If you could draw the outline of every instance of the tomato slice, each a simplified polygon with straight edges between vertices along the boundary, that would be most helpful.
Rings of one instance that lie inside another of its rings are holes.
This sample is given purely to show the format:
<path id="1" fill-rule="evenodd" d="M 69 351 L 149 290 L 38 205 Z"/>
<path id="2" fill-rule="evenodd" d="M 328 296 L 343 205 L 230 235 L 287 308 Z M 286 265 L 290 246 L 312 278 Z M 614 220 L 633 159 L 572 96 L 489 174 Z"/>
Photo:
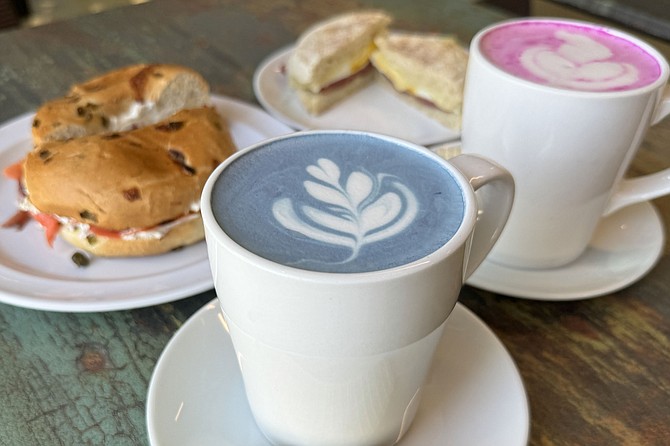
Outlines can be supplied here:
<path id="1" fill-rule="evenodd" d="M 23 160 L 22 160 L 4 168 L 2 173 L 8 178 L 13 179 L 18 181 L 21 179 L 23 171 Z"/>
<path id="2" fill-rule="evenodd" d="M 44 228 L 47 242 L 50 247 L 53 247 L 53 243 L 57 234 L 58 234 L 60 227 L 60 223 L 56 218 L 51 215 L 42 213 L 33 214 L 33 218 Z"/>

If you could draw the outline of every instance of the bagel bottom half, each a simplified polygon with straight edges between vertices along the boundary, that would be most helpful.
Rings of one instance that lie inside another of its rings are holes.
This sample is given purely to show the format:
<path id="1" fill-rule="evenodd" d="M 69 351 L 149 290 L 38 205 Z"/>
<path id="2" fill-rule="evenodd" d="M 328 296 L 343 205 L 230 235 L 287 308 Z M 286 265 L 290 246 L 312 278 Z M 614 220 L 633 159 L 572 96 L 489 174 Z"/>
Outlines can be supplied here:
<path id="1" fill-rule="evenodd" d="M 91 237 L 82 236 L 79 230 L 66 227 L 61 228 L 59 235 L 72 245 L 96 256 L 105 257 L 135 257 L 161 254 L 193 244 L 204 239 L 204 229 L 202 219 L 199 215 L 197 217 L 186 221 L 173 227 L 161 238 L 125 240 L 120 238 L 107 237 L 98 235 Z"/>

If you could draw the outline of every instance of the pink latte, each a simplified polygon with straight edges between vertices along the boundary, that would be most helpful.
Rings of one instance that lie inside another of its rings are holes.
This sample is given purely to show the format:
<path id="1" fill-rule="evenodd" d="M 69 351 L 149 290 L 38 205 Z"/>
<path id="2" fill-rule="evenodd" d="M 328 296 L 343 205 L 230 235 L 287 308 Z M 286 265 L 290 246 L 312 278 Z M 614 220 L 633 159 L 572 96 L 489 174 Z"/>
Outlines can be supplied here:
<path id="1" fill-rule="evenodd" d="M 661 74 L 661 67 L 656 57 L 632 41 L 613 33 L 602 27 L 548 20 L 530 20 L 502 25 L 491 30 L 482 37 L 479 48 L 489 61 L 503 70 L 515 76 L 541 84 L 566 89 L 586 91 L 619 91 L 639 88 L 650 84 L 657 80 Z"/>

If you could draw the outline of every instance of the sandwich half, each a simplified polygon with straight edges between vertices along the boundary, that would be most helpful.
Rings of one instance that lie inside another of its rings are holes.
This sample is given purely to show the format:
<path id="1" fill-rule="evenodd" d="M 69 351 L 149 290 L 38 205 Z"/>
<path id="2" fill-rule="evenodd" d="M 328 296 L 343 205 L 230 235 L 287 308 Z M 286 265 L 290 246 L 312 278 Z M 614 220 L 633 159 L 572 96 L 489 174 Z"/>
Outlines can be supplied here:
<path id="1" fill-rule="evenodd" d="M 5 175 L 19 182 L 19 211 L 1 226 L 21 228 L 32 218 L 43 227 L 49 244 L 59 235 L 73 245 L 98 256 L 140 256 L 158 254 L 202 240 L 204 233 L 199 208 L 199 198 L 205 180 L 218 164 L 236 150 L 225 120 L 210 106 L 209 85 L 200 74 L 187 67 L 167 64 L 138 64 L 119 68 L 73 86 L 65 96 L 48 101 L 37 110 L 32 127 L 34 147 L 23 160 L 4 169 Z"/>
<path id="2" fill-rule="evenodd" d="M 374 38 L 385 30 L 392 20 L 390 16 L 382 11 L 371 10 L 346 13 L 316 24 L 302 34 L 290 56 L 286 67 L 290 85 L 295 90 L 302 105 L 310 114 L 319 115 L 333 105 L 374 79 L 374 70 L 370 64 L 370 56 L 374 49 Z"/>
<path id="3" fill-rule="evenodd" d="M 210 103 L 209 86 L 205 79 L 197 72 L 187 67 L 168 64 L 136 64 L 114 70 L 73 86 L 65 96 L 44 103 L 37 111 L 33 120 L 32 133 L 35 146 L 50 141 L 70 139 L 99 133 L 120 132 L 152 124 L 167 118 L 182 109 L 201 107 Z"/>
<path id="4" fill-rule="evenodd" d="M 382 34 L 375 38 L 376 49 L 371 56 L 372 63 L 385 79 L 413 105 L 445 126 L 456 129 L 460 129 L 464 79 L 468 57 L 467 51 L 459 45 L 455 39 L 443 35 L 410 33 L 394 31 Z"/>
<path id="5" fill-rule="evenodd" d="M 185 109 L 160 122 L 129 131 L 94 135 L 43 143 L 30 152 L 22 162 L 15 166 L 13 177 L 19 180 L 22 196 L 17 214 L 5 226 L 19 227 L 32 217 L 44 228 L 49 245 L 58 234 L 73 245 L 98 256 L 142 256 L 158 254 L 203 240 L 204 234 L 199 208 L 200 193 L 208 177 L 216 166 L 236 150 L 226 122 L 211 106 L 195 109 Z"/>

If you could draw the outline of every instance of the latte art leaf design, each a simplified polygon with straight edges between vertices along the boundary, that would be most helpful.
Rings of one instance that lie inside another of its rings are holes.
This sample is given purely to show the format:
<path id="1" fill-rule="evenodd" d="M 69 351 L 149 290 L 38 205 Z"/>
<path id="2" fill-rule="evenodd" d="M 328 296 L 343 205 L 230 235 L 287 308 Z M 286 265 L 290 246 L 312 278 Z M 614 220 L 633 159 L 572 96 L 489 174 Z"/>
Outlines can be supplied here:
<path id="1" fill-rule="evenodd" d="M 322 158 L 305 169 L 313 179 L 304 180 L 303 185 L 308 194 L 314 199 L 313 205 L 301 204 L 297 213 L 291 198 L 280 198 L 273 203 L 272 211 L 275 218 L 282 226 L 319 242 L 349 248 L 352 252 L 345 262 L 355 259 L 364 245 L 385 239 L 397 235 L 410 225 L 418 213 L 418 202 L 412 191 L 394 176 L 382 173 L 375 176 L 359 171 L 353 171 L 342 185 L 340 167 L 331 160 Z"/>

